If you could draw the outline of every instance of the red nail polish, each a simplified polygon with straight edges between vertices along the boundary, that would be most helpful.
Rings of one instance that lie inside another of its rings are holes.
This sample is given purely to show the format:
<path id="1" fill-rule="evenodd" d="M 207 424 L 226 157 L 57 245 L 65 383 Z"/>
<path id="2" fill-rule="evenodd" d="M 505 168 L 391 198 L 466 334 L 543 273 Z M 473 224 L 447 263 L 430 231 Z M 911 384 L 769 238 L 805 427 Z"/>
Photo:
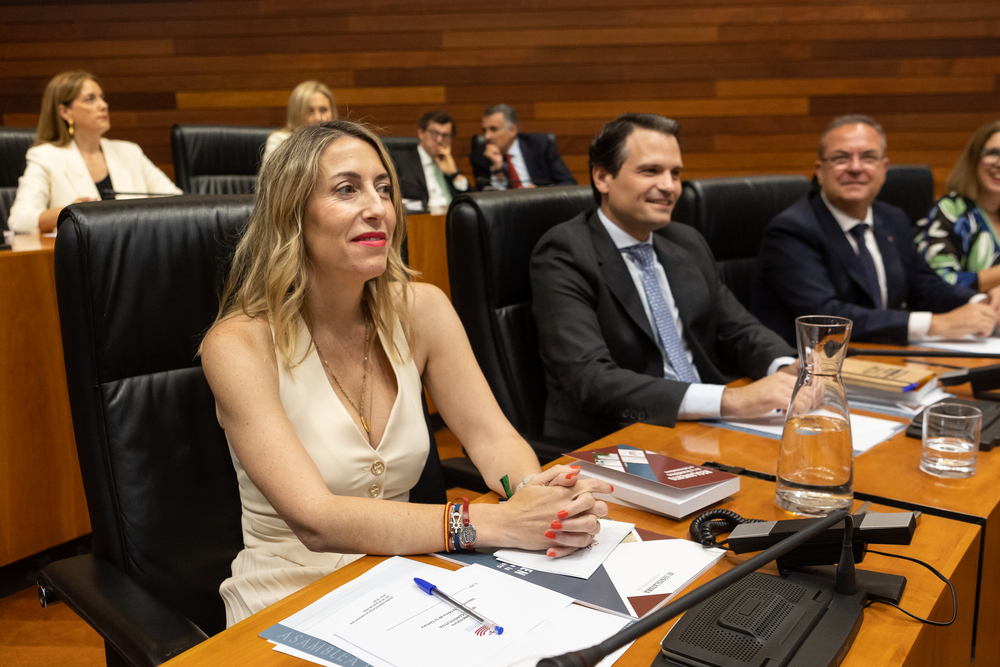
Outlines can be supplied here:
<path id="1" fill-rule="evenodd" d="M 578 473 L 569 473 L 565 475 L 566 479 L 573 479 L 576 475 Z"/>
<path id="2" fill-rule="evenodd" d="M 613 485 L 609 485 L 611 486 L 611 490 L 612 494 L 614 492 L 614 488 Z"/>
<path id="3" fill-rule="evenodd" d="M 558 530 L 562 529 L 562 523 L 559 521 L 554 521 L 550 524 L 551 529 Z"/>
<path id="4" fill-rule="evenodd" d="M 551 530 L 547 530 L 545 533 L 545 537 L 549 539 L 554 539 L 556 536 L 555 532 Z"/>
<path id="5" fill-rule="evenodd" d="M 568 511 L 564 510 L 560 510 L 557 515 L 559 519 L 564 519 L 568 517 L 569 516 Z"/>
<path id="6" fill-rule="evenodd" d="M 555 550 L 551 549 L 547 551 L 547 556 L 549 557 L 553 557 L 553 559 L 556 555 L 556 554 Z"/>
<path id="7" fill-rule="evenodd" d="M 580 470 L 581 468 L 581 466 L 577 465 L 572 465 L 574 466 L 569 466 L 573 469 Z"/>

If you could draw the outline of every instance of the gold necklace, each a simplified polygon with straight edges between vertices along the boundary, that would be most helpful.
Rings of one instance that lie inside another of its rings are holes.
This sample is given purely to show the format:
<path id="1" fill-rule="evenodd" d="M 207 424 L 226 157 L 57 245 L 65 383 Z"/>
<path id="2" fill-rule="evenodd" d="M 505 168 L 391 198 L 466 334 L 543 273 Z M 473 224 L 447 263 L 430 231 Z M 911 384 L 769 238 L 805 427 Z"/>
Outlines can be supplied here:
<path id="1" fill-rule="evenodd" d="M 354 402 L 342 386 L 313 337 L 313 343 L 318 353 L 323 364 L 332 377 L 337 387 L 360 417 L 362 425 L 370 440 L 370 426 L 363 413 L 366 387 L 368 356 L 368 347 L 370 336 L 370 329 L 366 324 L 366 333 L 363 354 L 363 378 L 360 401 L 360 408 Z"/>

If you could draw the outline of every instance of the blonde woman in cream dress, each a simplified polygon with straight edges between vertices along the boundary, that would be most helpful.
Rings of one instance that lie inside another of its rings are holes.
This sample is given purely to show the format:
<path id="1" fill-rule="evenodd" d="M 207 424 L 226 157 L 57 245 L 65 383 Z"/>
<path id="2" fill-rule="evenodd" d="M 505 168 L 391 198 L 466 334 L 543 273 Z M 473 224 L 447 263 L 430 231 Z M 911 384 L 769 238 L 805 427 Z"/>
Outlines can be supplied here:
<path id="1" fill-rule="evenodd" d="M 434 286 L 411 282 L 400 257 L 404 221 L 397 178 L 387 152 L 369 128 L 344 120 L 299 128 L 264 162 L 249 227 L 236 251 L 217 320 L 202 343 L 203 367 L 215 396 L 219 419 L 227 435 L 240 484 L 245 547 L 233 562 L 233 575 L 221 585 L 229 626 L 364 554 L 420 554 L 444 549 L 444 506 L 406 503 L 426 460 L 429 444 L 420 401 L 421 389 L 427 387 L 440 413 L 492 488 L 501 493 L 500 477 L 528 481 L 507 503 L 471 505 L 468 515 L 477 532 L 476 545 L 544 549 L 555 558 L 590 544 L 608 507 L 592 495 L 611 491 L 605 482 L 577 479 L 576 470 L 557 466 L 541 473 L 535 454 L 504 418 L 476 363 L 464 331 L 447 297 Z"/>

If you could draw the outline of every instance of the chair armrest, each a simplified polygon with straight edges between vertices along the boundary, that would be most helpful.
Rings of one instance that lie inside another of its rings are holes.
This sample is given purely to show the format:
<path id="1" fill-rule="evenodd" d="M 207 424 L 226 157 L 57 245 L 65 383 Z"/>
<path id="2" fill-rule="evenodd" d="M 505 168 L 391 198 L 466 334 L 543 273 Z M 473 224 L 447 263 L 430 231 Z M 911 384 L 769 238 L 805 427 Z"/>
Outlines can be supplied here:
<path id="1" fill-rule="evenodd" d="M 134 667 L 155 667 L 206 639 L 207 635 L 191 621 L 162 602 L 159 598 L 140 586 L 122 572 L 103 559 L 87 554 L 53 562 L 39 573 L 39 586 L 50 588 L 44 594 L 50 601 L 52 592 L 100 634 L 109 646 Z"/>

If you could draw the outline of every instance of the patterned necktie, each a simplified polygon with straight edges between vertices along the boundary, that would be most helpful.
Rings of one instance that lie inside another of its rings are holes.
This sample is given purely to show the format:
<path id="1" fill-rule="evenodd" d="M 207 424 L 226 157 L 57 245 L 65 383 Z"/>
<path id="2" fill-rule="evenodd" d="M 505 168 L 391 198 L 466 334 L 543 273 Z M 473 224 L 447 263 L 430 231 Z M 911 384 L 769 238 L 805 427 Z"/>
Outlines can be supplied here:
<path id="1" fill-rule="evenodd" d="M 510 158 L 509 154 L 504 154 L 504 160 L 508 170 L 509 180 L 509 189 L 517 189 L 522 188 L 522 184 L 518 174 Z"/>
<path id="2" fill-rule="evenodd" d="M 672 314 L 664 299 L 655 273 L 653 247 L 648 244 L 639 244 L 621 249 L 638 263 L 642 271 L 642 283 L 661 343 L 668 356 L 668 360 L 680 381 L 692 383 L 699 382 L 693 366 L 689 360 L 673 320 Z"/>
<path id="3" fill-rule="evenodd" d="M 858 250 L 858 258 L 862 266 L 862 270 L 869 294 L 873 296 L 876 308 L 883 309 L 884 305 L 882 301 L 880 288 L 874 261 L 867 247 L 865 239 L 865 232 L 869 226 L 867 223 L 859 223 L 849 230 L 856 242 Z"/>

